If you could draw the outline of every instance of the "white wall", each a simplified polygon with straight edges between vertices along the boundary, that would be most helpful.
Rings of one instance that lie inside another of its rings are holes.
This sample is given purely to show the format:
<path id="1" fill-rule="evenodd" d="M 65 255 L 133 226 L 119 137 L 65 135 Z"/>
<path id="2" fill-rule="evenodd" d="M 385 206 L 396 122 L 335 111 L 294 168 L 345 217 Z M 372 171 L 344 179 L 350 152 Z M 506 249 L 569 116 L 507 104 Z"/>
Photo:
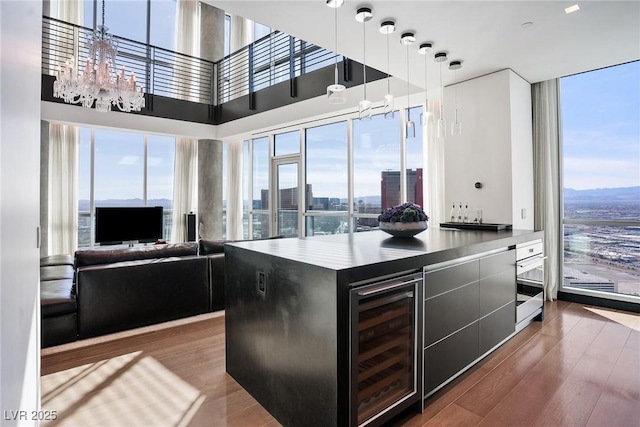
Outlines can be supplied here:
<path id="1" fill-rule="evenodd" d="M 521 229 L 534 229 L 533 203 L 534 179 L 532 129 L 532 112 L 531 85 L 512 71 L 509 75 L 510 93 L 512 164 L 513 227 Z"/>
<path id="2" fill-rule="evenodd" d="M 445 205 L 448 213 L 453 203 L 469 202 L 469 207 L 483 209 L 483 222 L 512 224 L 514 228 L 533 229 L 533 177 L 530 85 L 510 70 L 504 70 L 453 85 L 445 88 L 445 117 L 449 120 L 453 119 L 456 106 L 463 131 L 461 136 L 445 136 Z M 526 208 L 527 218 L 522 221 L 520 211 Z M 483 185 L 481 189 L 474 188 L 477 181 Z"/>
<path id="3" fill-rule="evenodd" d="M 40 340 L 39 313 L 39 252 L 37 246 L 37 229 L 39 220 L 40 79 L 42 1 L 6 1 L 0 2 L 0 292 L 0 420 L 1 426 L 26 425 L 38 425 L 32 419 L 32 411 L 39 409 Z"/>

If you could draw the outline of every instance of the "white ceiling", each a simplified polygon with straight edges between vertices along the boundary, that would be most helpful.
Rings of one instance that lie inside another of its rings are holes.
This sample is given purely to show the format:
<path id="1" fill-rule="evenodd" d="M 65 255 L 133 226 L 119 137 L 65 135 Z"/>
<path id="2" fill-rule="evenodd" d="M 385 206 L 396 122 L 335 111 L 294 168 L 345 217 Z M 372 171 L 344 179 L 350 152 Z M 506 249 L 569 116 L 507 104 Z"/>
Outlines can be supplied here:
<path id="1" fill-rule="evenodd" d="M 390 73 L 406 81 L 407 71 L 407 58 L 406 47 L 400 44 L 400 33 L 408 31 L 415 32 L 417 41 L 409 47 L 410 74 L 408 79 L 416 86 L 424 88 L 424 56 L 418 54 L 418 45 L 422 42 L 431 41 L 435 47 L 428 58 L 429 89 L 439 87 L 440 64 L 433 62 L 433 53 L 440 51 L 448 52 L 450 60 L 463 60 L 462 68 L 455 73 L 447 68 L 448 61 L 442 65 L 442 79 L 444 85 L 504 69 L 508 67 L 531 83 L 640 59 L 640 1 L 578 1 L 581 10 L 568 15 L 563 10 L 577 1 L 367 1 L 348 0 L 338 11 L 338 51 L 348 57 L 361 62 L 363 57 L 363 25 L 355 20 L 356 9 L 362 6 L 371 7 L 374 17 L 366 25 L 367 48 L 366 63 L 384 72 L 387 70 L 386 37 L 377 31 L 381 21 L 392 18 L 396 21 L 396 32 L 390 36 Z M 236 0 L 232 1 L 202 0 L 227 12 L 248 18 L 331 50 L 335 49 L 334 26 L 334 10 L 326 6 L 325 0 L 253 1 Z M 525 22 L 534 23 L 523 28 Z"/>

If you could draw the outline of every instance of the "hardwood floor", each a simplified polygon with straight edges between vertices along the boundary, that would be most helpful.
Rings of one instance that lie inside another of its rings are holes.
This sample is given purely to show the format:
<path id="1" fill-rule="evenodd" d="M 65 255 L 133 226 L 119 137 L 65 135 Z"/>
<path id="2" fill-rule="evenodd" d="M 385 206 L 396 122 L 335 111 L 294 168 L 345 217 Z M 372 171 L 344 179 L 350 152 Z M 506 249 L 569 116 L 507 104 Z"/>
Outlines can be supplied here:
<path id="1" fill-rule="evenodd" d="M 408 413 L 392 423 L 399 426 L 640 426 L 640 315 L 558 301 L 546 304 L 546 316 L 544 322 L 535 322 L 426 401 L 424 414 Z M 278 422 L 271 416 L 224 371 L 224 316 L 220 312 L 114 336 L 42 350 L 42 410 L 56 412 L 56 419 L 43 422 L 43 426 L 277 426 Z"/>

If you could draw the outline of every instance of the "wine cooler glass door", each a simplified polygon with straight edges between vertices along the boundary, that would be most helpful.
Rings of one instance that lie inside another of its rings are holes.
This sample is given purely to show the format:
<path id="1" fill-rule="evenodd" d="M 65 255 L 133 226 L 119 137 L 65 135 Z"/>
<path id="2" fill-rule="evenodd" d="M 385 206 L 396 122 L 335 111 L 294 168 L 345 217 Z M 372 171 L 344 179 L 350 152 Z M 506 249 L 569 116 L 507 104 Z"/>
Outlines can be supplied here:
<path id="1" fill-rule="evenodd" d="M 418 336 L 417 323 L 419 311 L 418 303 L 423 284 L 423 274 L 416 274 L 352 289 L 351 366 L 351 425 L 365 425 L 371 423 L 413 397 L 419 398 L 417 363 Z"/>

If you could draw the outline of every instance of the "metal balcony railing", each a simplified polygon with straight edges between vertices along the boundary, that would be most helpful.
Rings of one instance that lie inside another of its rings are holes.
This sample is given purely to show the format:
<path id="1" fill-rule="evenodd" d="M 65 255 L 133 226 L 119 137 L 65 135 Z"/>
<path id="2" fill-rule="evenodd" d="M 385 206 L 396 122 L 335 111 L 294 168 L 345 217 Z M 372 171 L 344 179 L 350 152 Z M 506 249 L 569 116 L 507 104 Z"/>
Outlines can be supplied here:
<path id="1" fill-rule="evenodd" d="M 276 31 L 229 55 L 216 63 L 114 35 L 118 43 L 116 62 L 117 71 L 124 66 L 127 72 L 135 72 L 137 81 L 146 93 L 207 104 L 217 105 L 332 64 L 336 58 L 336 54 L 289 35 Z M 55 76 L 59 66 L 72 56 L 76 59 L 78 76 L 82 74 L 88 57 L 89 43 L 94 30 L 44 16 L 42 30 L 42 74 Z"/>

